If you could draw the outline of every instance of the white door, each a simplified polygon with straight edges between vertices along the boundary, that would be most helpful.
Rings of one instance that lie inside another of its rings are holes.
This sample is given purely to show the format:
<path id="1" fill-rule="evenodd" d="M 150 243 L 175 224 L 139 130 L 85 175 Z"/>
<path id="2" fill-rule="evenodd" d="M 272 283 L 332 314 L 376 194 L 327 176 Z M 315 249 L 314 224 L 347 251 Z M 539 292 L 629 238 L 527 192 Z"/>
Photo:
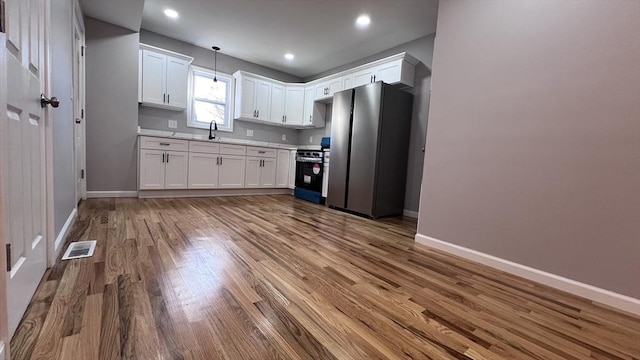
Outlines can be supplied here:
<path id="1" fill-rule="evenodd" d="M 285 106 L 285 87 L 277 84 L 273 84 L 271 91 L 270 121 L 275 123 L 284 124 Z"/>
<path id="2" fill-rule="evenodd" d="M 189 153 L 188 180 L 188 188 L 193 189 L 208 189 L 217 188 L 218 185 L 219 161 L 220 156 L 218 154 L 196 153 Z"/>
<path id="3" fill-rule="evenodd" d="M 315 91 L 313 86 L 305 88 L 304 105 L 304 116 L 303 120 L 302 125 L 308 126 L 313 124 L 313 115 L 315 96 Z"/>
<path id="4" fill-rule="evenodd" d="M 277 157 L 276 182 L 276 187 L 281 188 L 287 188 L 289 183 L 290 159 L 290 150 L 278 150 Z"/>
<path id="5" fill-rule="evenodd" d="M 166 95 L 165 91 L 166 87 L 166 56 L 155 52 L 144 49 L 143 52 L 142 75 L 142 101 L 146 103 L 164 104 L 166 100 Z"/>
<path id="6" fill-rule="evenodd" d="M 357 87 L 363 85 L 373 82 L 373 77 L 375 73 L 375 69 L 373 68 L 369 68 L 367 69 L 361 70 L 353 74 L 353 87 Z"/>
<path id="7" fill-rule="evenodd" d="M 187 95 L 188 91 L 187 86 L 188 78 L 189 62 L 183 59 L 167 56 L 166 90 L 167 92 L 167 104 L 174 107 L 187 108 Z"/>
<path id="8" fill-rule="evenodd" d="M 295 86 L 297 87 L 287 87 L 286 91 L 285 112 L 286 117 L 285 122 L 286 125 L 302 125 L 302 121 L 304 116 L 304 87 Z"/>
<path id="9" fill-rule="evenodd" d="M 74 115 L 75 119 L 74 128 L 74 150 L 76 181 L 76 203 L 82 199 L 86 198 L 85 161 L 85 135 L 84 112 L 84 78 L 83 35 L 76 22 L 74 20 L 74 49 L 73 80 L 73 87 Z"/>
<path id="10" fill-rule="evenodd" d="M 257 119 L 265 121 L 268 121 L 270 116 L 271 89 L 272 86 L 268 81 L 258 80 L 256 91 L 256 101 Z"/>
<path id="11" fill-rule="evenodd" d="M 233 155 L 221 155 L 220 159 L 218 184 L 219 188 L 244 188 L 245 168 L 245 156 Z"/>
<path id="12" fill-rule="evenodd" d="M 43 0 L 5 1 L 6 41 L 2 51 L 6 54 L 7 96 L 6 108 L 0 110 L 1 171 L 2 175 L 4 238 L 10 248 L 8 263 L 11 269 L 7 274 L 7 301 L 9 338 L 13 335 L 46 268 L 46 250 L 47 244 L 45 224 L 46 213 L 45 178 L 45 111 L 40 105 L 40 97 L 48 80 L 44 65 L 45 12 Z"/>
<path id="13" fill-rule="evenodd" d="M 245 183 L 245 187 L 249 188 L 253 188 L 260 187 L 260 173 L 262 161 L 264 159 L 257 157 L 247 157 L 246 160 Z"/>
<path id="14" fill-rule="evenodd" d="M 188 173 L 188 152 L 169 151 L 166 152 L 165 167 L 165 189 L 187 189 Z"/>
<path id="15" fill-rule="evenodd" d="M 402 70 L 402 64 L 403 60 L 402 59 L 391 62 L 383 64 L 376 67 L 376 71 L 375 78 L 376 81 L 382 81 L 386 83 L 393 84 L 400 82 L 401 78 Z"/>
<path id="16" fill-rule="evenodd" d="M 140 184 L 139 188 L 142 190 L 150 189 L 151 190 L 163 189 L 165 181 L 165 167 L 164 161 L 166 156 L 164 151 L 142 149 L 140 152 L 139 166 L 140 176 Z"/>
<path id="17" fill-rule="evenodd" d="M 240 97 L 241 107 L 240 105 L 241 112 L 240 117 L 247 118 L 256 118 L 255 111 L 256 113 L 255 101 L 257 82 L 257 80 L 255 79 L 243 76 L 241 82 L 241 88 Z"/>
<path id="18" fill-rule="evenodd" d="M 269 188 L 274 188 L 276 187 L 275 183 L 276 179 L 276 158 L 263 158 L 262 161 L 262 165 L 260 173 L 260 187 Z"/>

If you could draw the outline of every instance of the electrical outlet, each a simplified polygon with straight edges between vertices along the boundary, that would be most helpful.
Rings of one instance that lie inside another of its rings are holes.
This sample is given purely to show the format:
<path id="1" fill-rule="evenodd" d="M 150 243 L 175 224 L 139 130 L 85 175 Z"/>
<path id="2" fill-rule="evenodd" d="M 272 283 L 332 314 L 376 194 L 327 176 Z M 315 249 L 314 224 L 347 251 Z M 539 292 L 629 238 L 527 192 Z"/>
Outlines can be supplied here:
<path id="1" fill-rule="evenodd" d="M 168 120 L 168 128 L 173 128 L 173 129 L 177 128 L 177 121 L 175 120 Z"/>
<path id="2" fill-rule="evenodd" d="M 253 130 L 247 129 L 247 137 L 253 137 Z"/>
<path id="3" fill-rule="evenodd" d="M 286 134 L 282 134 L 282 140 L 285 141 L 286 141 Z"/>
<path id="4" fill-rule="evenodd" d="M 309 143 L 313 143 L 313 136 L 310 136 L 309 139 Z"/>

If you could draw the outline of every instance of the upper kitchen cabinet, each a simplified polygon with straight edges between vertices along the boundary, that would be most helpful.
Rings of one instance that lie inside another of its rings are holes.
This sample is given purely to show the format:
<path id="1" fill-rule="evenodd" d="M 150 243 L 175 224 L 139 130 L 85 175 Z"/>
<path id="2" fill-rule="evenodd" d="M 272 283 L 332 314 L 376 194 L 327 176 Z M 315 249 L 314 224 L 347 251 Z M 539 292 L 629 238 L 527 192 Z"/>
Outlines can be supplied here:
<path id="1" fill-rule="evenodd" d="M 389 84 L 396 85 L 401 85 L 405 87 L 413 87 L 414 82 L 415 66 L 418 61 L 406 53 L 401 53 L 357 68 L 343 76 L 343 85 L 345 89 L 359 86 L 378 81 L 382 81 Z"/>
<path id="2" fill-rule="evenodd" d="M 343 90 L 342 85 L 342 77 L 334 77 L 322 82 L 315 85 L 315 101 L 322 101 L 332 99 L 334 93 Z"/>
<path id="3" fill-rule="evenodd" d="M 140 76 L 139 79 L 139 100 L 142 105 L 181 111 L 187 109 L 188 80 L 189 66 L 194 58 L 183 55 L 151 46 L 140 44 L 141 53 L 139 67 Z"/>
<path id="4" fill-rule="evenodd" d="M 304 117 L 304 101 L 305 87 L 302 85 L 297 85 L 289 84 L 286 88 L 286 94 L 285 109 L 284 122 L 285 126 L 301 126 Z"/>
<path id="5" fill-rule="evenodd" d="M 243 120 L 268 122 L 272 118 L 270 113 L 271 107 L 272 83 L 265 79 L 239 71 L 233 74 L 236 82 L 235 97 L 235 111 L 234 118 Z"/>
<path id="6" fill-rule="evenodd" d="M 325 126 L 326 104 L 324 103 L 315 101 L 316 86 L 309 86 L 305 88 L 304 107 L 304 115 L 302 125 L 305 127 L 311 127 L 319 128 Z"/>

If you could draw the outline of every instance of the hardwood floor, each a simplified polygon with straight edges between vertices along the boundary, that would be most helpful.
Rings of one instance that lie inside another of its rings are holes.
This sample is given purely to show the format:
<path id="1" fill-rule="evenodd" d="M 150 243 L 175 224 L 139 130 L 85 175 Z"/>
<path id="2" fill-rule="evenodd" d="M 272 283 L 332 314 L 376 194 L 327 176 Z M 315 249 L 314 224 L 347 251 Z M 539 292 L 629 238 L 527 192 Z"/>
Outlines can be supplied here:
<path id="1" fill-rule="evenodd" d="M 371 221 L 284 196 L 258 196 L 190 199 L 94 199 L 83 202 L 69 240 L 98 239 L 96 253 L 92 258 L 60 262 L 46 273 L 11 344 L 13 359 L 453 359 L 640 359 L 640 318 L 636 317 L 413 243 L 416 222 L 399 218 Z"/>

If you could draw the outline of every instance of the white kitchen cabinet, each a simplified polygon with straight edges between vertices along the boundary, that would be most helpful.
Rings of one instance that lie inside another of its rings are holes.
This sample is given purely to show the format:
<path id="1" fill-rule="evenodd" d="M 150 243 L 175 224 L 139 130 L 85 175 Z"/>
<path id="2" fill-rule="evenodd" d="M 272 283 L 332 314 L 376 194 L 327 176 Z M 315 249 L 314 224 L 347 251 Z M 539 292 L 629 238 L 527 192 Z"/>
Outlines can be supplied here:
<path id="1" fill-rule="evenodd" d="M 289 182 L 288 186 L 291 190 L 295 188 L 295 180 L 297 168 L 296 167 L 296 156 L 297 150 L 290 150 L 290 165 L 289 178 Z"/>
<path id="2" fill-rule="evenodd" d="M 275 188 L 276 178 L 276 159 L 272 158 L 252 157 L 248 156 L 246 159 L 245 182 L 245 188 Z"/>
<path id="3" fill-rule="evenodd" d="M 270 121 L 271 96 L 273 84 L 266 80 L 256 77 L 248 75 L 242 72 L 237 72 L 233 75 L 236 81 L 235 115 L 234 118 L 239 119 L 253 121 Z"/>
<path id="4" fill-rule="evenodd" d="M 378 81 L 382 81 L 389 84 L 403 84 L 409 86 L 413 86 L 414 80 L 415 66 L 402 58 L 383 62 L 374 65 L 365 67 L 353 73 L 353 87 L 355 87 Z"/>
<path id="5" fill-rule="evenodd" d="M 304 116 L 302 125 L 305 127 L 324 127 L 325 123 L 326 104 L 315 101 L 315 86 L 309 86 L 305 88 L 305 97 Z"/>
<path id="6" fill-rule="evenodd" d="M 221 154 L 220 159 L 218 183 L 218 188 L 243 188 L 245 183 L 245 162 L 246 157 L 242 155 L 233 155 Z"/>
<path id="7" fill-rule="evenodd" d="M 373 80 L 375 73 L 375 67 L 369 67 L 357 71 L 353 73 L 353 87 L 357 87 L 360 86 L 374 82 Z"/>
<path id="8" fill-rule="evenodd" d="M 174 53 L 145 45 L 141 45 L 142 51 L 139 69 L 141 72 L 141 77 L 139 80 L 139 100 L 143 105 L 163 108 L 175 110 L 183 110 L 187 108 L 187 100 L 188 88 L 187 90 L 189 65 L 193 58 Z"/>
<path id="9" fill-rule="evenodd" d="M 348 73 L 342 76 L 341 80 L 342 84 L 342 90 L 352 89 L 354 86 L 354 73 L 352 72 L 350 73 Z"/>
<path id="10" fill-rule="evenodd" d="M 220 154 L 202 153 L 189 152 L 189 165 L 188 188 L 193 189 L 212 189 L 218 187 L 219 167 Z"/>
<path id="11" fill-rule="evenodd" d="M 335 77 L 322 82 L 315 85 L 315 100 L 320 101 L 332 98 L 334 93 L 342 90 L 342 77 Z"/>
<path id="12" fill-rule="evenodd" d="M 271 91 L 270 114 L 269 120 L 274 123 L 281 124 L 285 124 L 285 113 L 286 93 L 285 86 L 277 84 L 272 84 Z"/>
<path id="13" fill-rule="evenodd" d="M 275 187 L 280 188 L 287 188 L 289 184 L 290 162 L 290 150 L 278 150 L 277 154 L 276 171 L 276 182 Z"/>
<path id="14" fill-rule="evenodd" d="M 284 120 L 285 126 L 298 126 L 302 125 L 304 114 L 304 101 L 305 87 L 301 85 L 288 85 L 286 88 L 285 115 L 285 119 Z"/>
<path id="15" fill-rule="evenodd" d="M 188 169 L 188 153 L 179 151 L 164 151 L 160 150 L 140 149 L 140 190 L 159 189 L 183 189 L 187 188 Z"/>
<path id="16" fill-rule="evenodd" d="M 263 160 L 261 173 L 260 176 L 260 186 L 264 188 L 276 188 L 276 169 L 277 163 L 275 158 L 264 158 Z"/>

